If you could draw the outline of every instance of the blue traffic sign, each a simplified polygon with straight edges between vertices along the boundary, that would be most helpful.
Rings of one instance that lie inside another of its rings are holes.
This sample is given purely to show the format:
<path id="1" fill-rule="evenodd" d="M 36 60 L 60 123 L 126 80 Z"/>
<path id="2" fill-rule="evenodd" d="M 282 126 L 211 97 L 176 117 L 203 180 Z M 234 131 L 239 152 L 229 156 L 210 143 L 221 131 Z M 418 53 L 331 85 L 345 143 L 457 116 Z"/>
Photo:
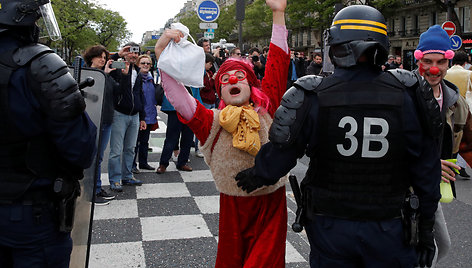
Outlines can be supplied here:
<path id="1" fill-rule="evenodd" d="M 209 0 L 205 0 L 207 1 L 202 1 L 197 7 L 197 14 L 200 19 L 205 22 L 211 22 L 215 21 L 218 17 L 220 12 L 220 8 L 216 2 Z"/>
<path id="2" fill-rule="evenodd" d="M 451 46 L 453 50 L 458 50 L 462 45 L 462 41 L 461 37 L 456 35 L 452 35 L 450 38 L 451 42 Z"/>

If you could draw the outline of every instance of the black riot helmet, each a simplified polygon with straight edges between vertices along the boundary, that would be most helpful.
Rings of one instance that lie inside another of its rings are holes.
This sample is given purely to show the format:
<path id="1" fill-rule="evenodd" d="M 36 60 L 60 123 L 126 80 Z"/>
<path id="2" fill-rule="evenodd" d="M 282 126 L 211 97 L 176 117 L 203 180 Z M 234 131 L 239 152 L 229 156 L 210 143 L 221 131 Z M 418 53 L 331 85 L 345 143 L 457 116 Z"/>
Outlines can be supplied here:
<path id="1" fill-rule="evenodd" d="M 387 28 L 385 20 L 383 16 L 379 11 L 372 7 L 364 5 L 351 5 L 340 10 L 333 19 L 332 25 L 328 31 L 328 44 L 330 47 L 329 53 L 331 60 L 336 66 L 343 67 L 348 67 L 356 65 L 359 58 L 363 54 L 367 57 L 367 61 L 372 64 L 379 65 L 384 64 L 387 59 L 389 47 L 390 46 L 387 34 Z"/>
<path id="2" fill-rule="evenodd" d="M 51 4 L 49 0 L 0 0 L 0 32 L 6 31 L 10 29 L 14 31 L 21 28 L 36 28 L 36 21 L 43 16 L 44 24 L 51 39 L 55 41 L 61 38 L 60 32 Z"/>

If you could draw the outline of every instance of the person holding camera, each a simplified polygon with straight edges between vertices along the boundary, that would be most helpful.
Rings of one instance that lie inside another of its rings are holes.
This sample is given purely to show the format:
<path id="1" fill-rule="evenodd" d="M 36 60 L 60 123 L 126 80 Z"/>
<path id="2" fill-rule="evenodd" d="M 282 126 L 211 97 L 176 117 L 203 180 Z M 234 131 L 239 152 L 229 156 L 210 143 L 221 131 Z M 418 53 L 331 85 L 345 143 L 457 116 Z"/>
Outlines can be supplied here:
<path id="1" fill-rule="evenodd" d="M 142 88 L 143 78 L 137 65 L 136 65 L 139 54 L 139 47 L 135 42 L 130 42 L 123 47 L 118 53 L 111 56 L 114 61 L 111 67 L 117 69 L 109 73 L 119 85 L 114 92 L 114 111 L 110 142 L 110 152 L 108 164 L 108 170 L 111 191 L 122 192 L 122 185 L 139 186 L 143 183 L 133 177 L 132 169 L 135 152 L 134 151 L 138 135 L 138 131 L 146 128 L 144 106 L 144 96 Z M 124 64 L 117 59 L 124 58 L 125 60 Z M 121 66 L 116 66 L 117 63 L 121 63 Z"/>
<path id="2" fill-rule="evenodd" d="M 104 71 L 106 75 L 104 98 L 103 104 L 101 125 L 100 142 L 98 146 L 98 168 L 96 181 L 95 204 L 98 205 L 106 205 L 110 203 L 108 202 L 116 197 L 110 194 L 100 186 L 102 185 L 101 178 L 101 165 L 104 153 L 109 143 L 111 132 L 111 127 L 113 120 L 114 109 L 113 96 L 114 87 L 118 86 L 118 85 L 109 74 L 113 70 L 110 65 L 112 64 L 113 60 L 109 59 L 109 52 L 103 45 L 96 45 L 87 49 L 83 56 L 85 62 L 88 67 L 99 69 Z"/>
<path id="3" fill-rule="evenodd" d="M 264 76 L 265 69 L 265 65 L 263 65 L 260 59 L 260 50 L 256 47 L 254 47 L 249 50 L 249 57 L 251 64 L 252 62 L 254 72 L 255 72 L 257 78 L 262 81 L 262 79 Z"/>

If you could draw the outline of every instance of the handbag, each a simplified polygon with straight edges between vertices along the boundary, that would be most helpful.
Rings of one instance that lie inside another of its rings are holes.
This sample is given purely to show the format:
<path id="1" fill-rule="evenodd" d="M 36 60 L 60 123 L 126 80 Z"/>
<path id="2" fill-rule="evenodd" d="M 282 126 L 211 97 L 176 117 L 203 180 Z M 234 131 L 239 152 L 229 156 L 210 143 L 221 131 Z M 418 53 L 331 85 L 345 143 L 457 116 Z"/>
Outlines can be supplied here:
<path id="1" fill-rule="evenodd" d="M 163 99 L 164 97 L 164 91 L 162 86 L 160 85 L 162 84 L 155 84 L 155 97 L 157 105 L 162 106 Z"/>
<path id="2" fill-rule="evenodd" d="M 177 44 L 172 39 L 160 55 L 157 65 L 159 69 L 165 72 L 176 80 L 187 86 L 190 86 L 198 88 L 203 87 L 203 78 L 205 62 L 205 54 L 203 48 L 196 45 L 194 40 L 186 26 L 180 23 L 171 23 L 171 29 L 176 29 L 180 31 L 185 35 Z M 192 39 L 193 43 L 187 40 L 188 35 Z"/>

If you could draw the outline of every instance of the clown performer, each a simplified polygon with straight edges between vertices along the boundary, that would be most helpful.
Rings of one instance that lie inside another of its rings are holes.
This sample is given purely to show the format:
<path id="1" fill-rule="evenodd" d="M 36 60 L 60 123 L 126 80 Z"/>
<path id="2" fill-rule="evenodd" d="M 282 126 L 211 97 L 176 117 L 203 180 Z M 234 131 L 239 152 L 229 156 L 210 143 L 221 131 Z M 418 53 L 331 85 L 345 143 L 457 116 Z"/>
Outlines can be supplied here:
<path id="1" fill-rule="evenodd" d="M 439 138 L 442 173 L 442 180 L 448 183 L 455 180 L 455 175 L 453 168 L 460 170 L 459 166 L 445 160 L 453 158 L 454 148 L 460 141 L 461 133 L 467 120 L 468 108 L 464 98 L 460 96 L 458 88 L 455 85 L 444 79 L 448 69 L 449 61 L 454 57 L 454 53 L 451 49 L 451 41 L 445 30 L 444 31 L 438 24 L 430 27 L 427 31 L 421 34 L 418 46 L 414 53 L 418 68 L 415 72 L 421 75 L 432 87 L 434 96 L 438 102 L 441 112 L 442 122 L 445 122 L 443 132 Z M 437 248 L 437 255 L 433 261 L 433 264 L 445 257 L 451 246 L 451 242 L 441 205 L 439 202 L 435 215 L 434 230 L 434 237 Z M 458 140 L 454 139 L 459 136 Z"/>
<path id="2" fill-rule="evenodd" d="M 220 192 L 219 237 L 216 267 L 285 267 L 285 246 L 287 226 L 287 215 L 285 189 L 286 176 L 278 180 L 277 184 L 261 188 L 249 194 L 239 188 L 235 179 L 237 173 L 254 165 L 254 159 L 261 145 L 268 142 L 268 132 L 274 114 L 285 91 L 289 59 L 284 13 L 286 6 L 286 0 L 266 0 L 266 4 L 273 10 L 273 29 L 266 71 L 261 87 L 249 63 L 238 59 L 227 59 L 221 66 L 215 78 L 217 93 L 221 100 L 219 109 L 207 109 L 188 94 L 184 86 L 165 73 L 161 71 L 163 86 L 167 97 L 178 113 L 181 121 L 189 126 L 198 138 L 204 158 L 210 169 L 217 188 Z M 159 57 L 170 41 L 179 42 L 182 35 L 180 31 L 167 29 L 156 44 L 156 57 Z"/>

